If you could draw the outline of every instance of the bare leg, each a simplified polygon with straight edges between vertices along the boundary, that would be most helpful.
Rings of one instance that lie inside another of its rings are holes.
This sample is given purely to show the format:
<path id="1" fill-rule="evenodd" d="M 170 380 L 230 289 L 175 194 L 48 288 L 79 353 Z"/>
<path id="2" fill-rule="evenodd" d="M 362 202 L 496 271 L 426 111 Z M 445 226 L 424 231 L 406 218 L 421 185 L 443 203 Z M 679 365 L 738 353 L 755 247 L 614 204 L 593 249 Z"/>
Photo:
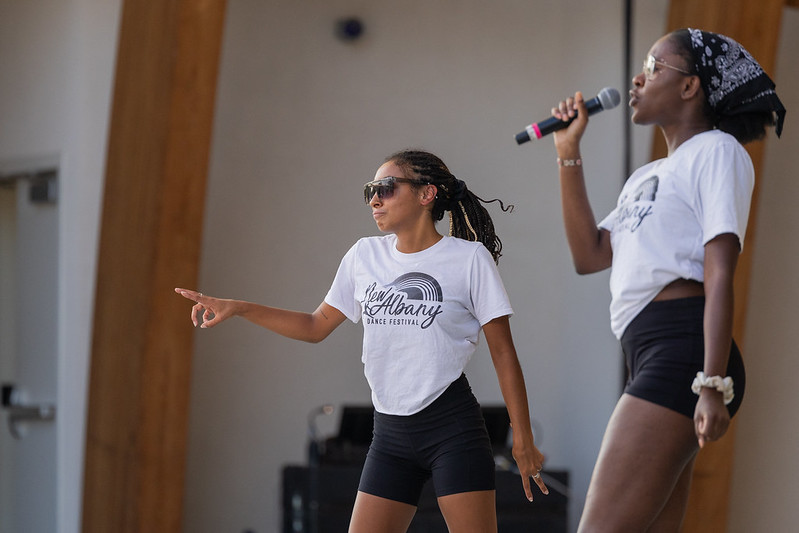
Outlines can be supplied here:
<path id="1" fill-rule="evenodd" d="M 409 526 L 416 512 L 415 506 L 364 493 L 359 491 L 356 498 L 348 533 L 405 533 Z"/>
<path id="2" fill-rule="evenodd" d="M 450 533 L 497 533 L 496 502 L 495 490 L 489 491 L 477 491 L 461 493 L 444 496 L 438 498 L 439 507 L 443 515 Z"/>
<path id="3" fill-rule="evenodd" d="M 668 516 L 684 512 L 684 496 L 681 506 L 677 500 L 670 501 L 675 488 L 690 481 L 688 474 L 698 448 L 692 419 L 650 402 L 625 394 L 618 403 L 608 424 L 588 491 L 585 507 L 578 529 L 579 533 L 596 533 L 600 532 L 627 533 L 648 531 L 668 506 Z"/>
<path id="4" fill-rule="evenodd" d="M 649 529 L 647 533 L 671 533 L 680 531 L 686 510 L 690 491 L 690 487 L 695 459 L 695 455 L 684 469 L 673 491 L 669 500 L 655 521 Z"/>

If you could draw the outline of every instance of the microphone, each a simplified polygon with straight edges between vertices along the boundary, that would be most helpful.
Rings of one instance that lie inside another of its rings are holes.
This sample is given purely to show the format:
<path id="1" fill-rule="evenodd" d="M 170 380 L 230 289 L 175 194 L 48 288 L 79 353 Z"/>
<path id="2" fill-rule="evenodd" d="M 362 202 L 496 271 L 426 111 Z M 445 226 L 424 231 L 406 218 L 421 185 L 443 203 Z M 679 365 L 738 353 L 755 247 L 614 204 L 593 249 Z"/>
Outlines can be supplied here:
<path id="1" fill-rule="evenodd" d="M 573 120 L 566 121 L 553 117 L 551 117 L 540 122 L 528 125 L 525 130 L 515 135 L 516 142 L 520 145 L 531 140 L 538 139 L 555 131 L 566 128 Z M 607 87 L 601 90 L 597 96 L 585 102 L 589 116 L 603 110 L 615 108 L 620 102 L 621 98 L 619 93 L 615 88 Z"/>

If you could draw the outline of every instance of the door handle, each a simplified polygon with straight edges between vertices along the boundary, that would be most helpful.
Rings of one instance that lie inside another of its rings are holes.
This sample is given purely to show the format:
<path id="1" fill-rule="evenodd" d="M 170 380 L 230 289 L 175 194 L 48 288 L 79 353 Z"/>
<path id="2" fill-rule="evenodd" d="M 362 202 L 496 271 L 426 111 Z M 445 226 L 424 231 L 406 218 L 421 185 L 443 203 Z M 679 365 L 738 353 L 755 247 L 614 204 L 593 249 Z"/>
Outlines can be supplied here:
<path id="1" fill-rule="evenodd" d="M 3 384 L 2 389 L 2 407 L 8 411 L 8 430 L 15 439 L 21 439 L 22 435 L 17 424 L 23 422 L 50 421 L 55 420 L 55 406 L 51 404 L 43 404 L 35 405 L 22 403 L 19 390 L 14 385 L 8 384 Z"/>

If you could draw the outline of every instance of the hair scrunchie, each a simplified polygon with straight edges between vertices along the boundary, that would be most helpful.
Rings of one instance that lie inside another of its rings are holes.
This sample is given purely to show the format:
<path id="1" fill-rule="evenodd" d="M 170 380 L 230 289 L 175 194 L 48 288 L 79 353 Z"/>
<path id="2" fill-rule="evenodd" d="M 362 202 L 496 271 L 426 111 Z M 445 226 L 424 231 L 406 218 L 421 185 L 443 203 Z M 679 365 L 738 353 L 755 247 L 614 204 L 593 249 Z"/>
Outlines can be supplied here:
<path id="1" fill-rule="evenodd" d="M 453 177 L 452 185 L 442 184 L 436 184 L 439 190 L 445 193 L 439 197 L 443 199 L 446 206 L 446 210 L 450 210 L 466 197 L 467 187 L 464 181 Z"/>
<path id="2" fill-rule="evenodd" d="M 775 91 L 775 85 L 755 59 L 738 43 L 732 39 L 723 35 L 696 29 L 686 28 L 691 35 L 692 52 L 695 68 L 711 108 L 720 116 L 732 116 L 738 114 L 752 112 L 774 112 L 777 116 L 775 131 L 778 137 L 780 136 L 786 111 Z"/>

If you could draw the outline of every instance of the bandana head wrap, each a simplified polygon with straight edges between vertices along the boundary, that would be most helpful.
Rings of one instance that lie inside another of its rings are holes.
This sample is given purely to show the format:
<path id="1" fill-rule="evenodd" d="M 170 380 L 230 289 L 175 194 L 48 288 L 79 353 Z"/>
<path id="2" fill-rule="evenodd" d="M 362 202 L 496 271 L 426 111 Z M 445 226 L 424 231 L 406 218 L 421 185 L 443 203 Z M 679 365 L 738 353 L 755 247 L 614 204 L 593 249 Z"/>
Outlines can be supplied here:
<path id="1" fill-rule="evenodd" d="M 780 136 L 786 111 L 775 91 L 775 85 L 755 59 L 736 41 L 720 34 L 688 28 L 691 37 L 692 53 L 696 70 L 711 108 L 720 116 L 730 116 L 743 113 L 764 111 L 776 113 L 777 117 L 775 132 Z"/>

